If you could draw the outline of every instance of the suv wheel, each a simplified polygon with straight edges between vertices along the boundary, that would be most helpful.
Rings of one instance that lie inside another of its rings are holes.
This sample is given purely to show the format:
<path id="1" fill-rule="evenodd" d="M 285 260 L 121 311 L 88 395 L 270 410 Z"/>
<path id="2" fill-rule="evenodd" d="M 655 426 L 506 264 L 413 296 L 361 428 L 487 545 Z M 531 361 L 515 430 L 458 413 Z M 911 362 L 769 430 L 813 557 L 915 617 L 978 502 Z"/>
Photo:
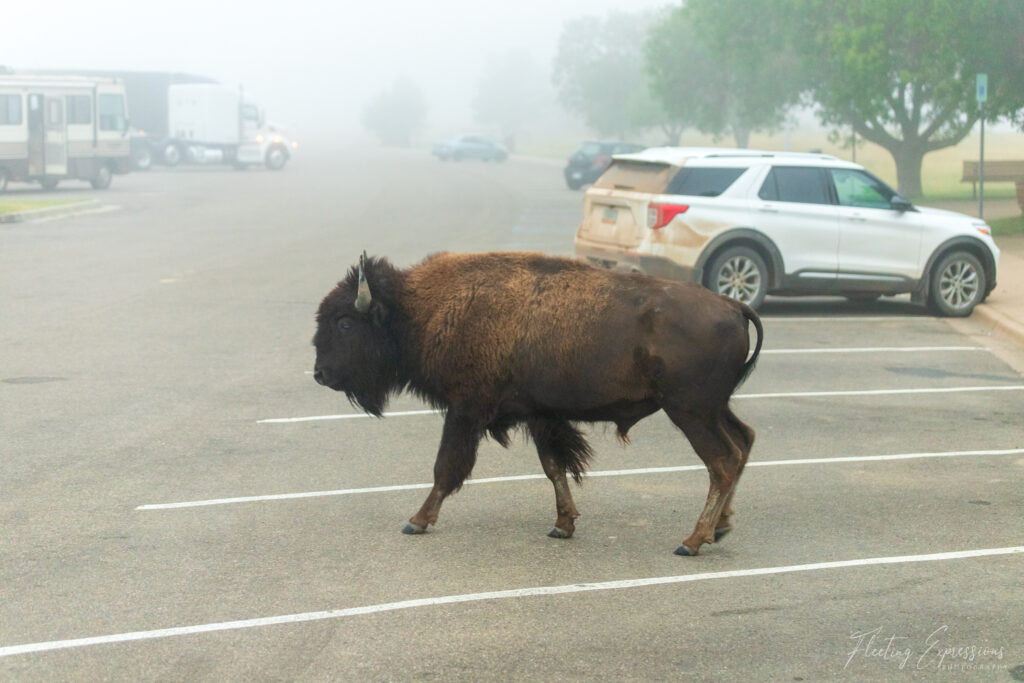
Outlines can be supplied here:
<path id="1" fill-rule="evenodd" d="M 930 286 L 930 306 L 937 315 L 952 317 L 965 317 L 970 315 L 976 305 L 982 301 L 986 288 L 985 272 L 979 260 L 969 252 L 957 251 L 944 256 L 932 271 Z"/>
<path id="2" fill-rule="evenodd" d="M 737 246 L 725 249 L 712 262 L 707 278 L 709 289 L 747 304 L 755 309 L 761 305 L 767 292 L 767 282 L 768 270 L 763 258 L 755 251 L 748 247 Z"/>

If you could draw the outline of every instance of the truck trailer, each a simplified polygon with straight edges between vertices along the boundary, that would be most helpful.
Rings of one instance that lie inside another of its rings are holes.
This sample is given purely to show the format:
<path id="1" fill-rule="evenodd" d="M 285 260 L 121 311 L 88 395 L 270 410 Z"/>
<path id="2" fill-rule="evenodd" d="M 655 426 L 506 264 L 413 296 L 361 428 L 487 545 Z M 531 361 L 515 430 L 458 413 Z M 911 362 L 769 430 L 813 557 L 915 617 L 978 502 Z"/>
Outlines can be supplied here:
<path id="1" fill-rule="evenodd" d="M 53 189 L 64 179 L 79 179 L 89 181 L 95 189 L 104 189 L 110 186 L 114 174 L 127 173 L 131 168 L 128 112 L 124 84 L 116 78 L 59 77 L 0 74 L 0 193 L 5 191 L 9 181 L 39 182 L 44 189 Z"/>

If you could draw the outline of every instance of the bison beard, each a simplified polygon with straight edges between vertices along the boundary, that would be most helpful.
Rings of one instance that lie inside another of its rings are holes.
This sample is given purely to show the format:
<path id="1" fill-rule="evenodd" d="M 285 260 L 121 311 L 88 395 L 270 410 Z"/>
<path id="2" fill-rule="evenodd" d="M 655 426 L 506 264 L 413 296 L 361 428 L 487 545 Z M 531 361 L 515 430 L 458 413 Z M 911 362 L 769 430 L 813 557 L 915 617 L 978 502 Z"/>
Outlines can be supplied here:
<path id="1" fill-rule="evenodd" d="M 567 538 L 573 535 L 577 513 L 566 475 L 580 481 L 592 451 L 575 424 L 603 421 L 614 422 L 622 440 L 637 421 L 661 409 L 683 432 L 708 469 L 711 481 L 707 501 L 694 529 L 675 553 L 695 556 L 703 543 L 715 542 L 731 529 L 732 496 L 753 444 L 754 432 L 731 412 L 727 402 L 754 366 L 764 337 L 760 320 L 749 307 L 695 285 L 596 269 L 577 261 L 534 254 L 504 253 L 468 255 L 436 254 L 410 269 L 399 270 L 382 258 L 362 259 L 321 303 L 317 316 L 315 380 L 344 394 L 369 414 L 380 416 L 391 396 L 407 389 L 446 413 L 434 470 L 434 484 L 423 505 L 402 531 L 419 534 L 436 522 L 443 499 L 460 488 L 473 469 L 480 440 L 487 433 L 507 448 L 511 429 L 523 426 L 535 442 L 542 467 L 555 488 L 557 518 L 549 536 Z M 756 346 L 750 354 L 747 322 L 757 330 Z"/>

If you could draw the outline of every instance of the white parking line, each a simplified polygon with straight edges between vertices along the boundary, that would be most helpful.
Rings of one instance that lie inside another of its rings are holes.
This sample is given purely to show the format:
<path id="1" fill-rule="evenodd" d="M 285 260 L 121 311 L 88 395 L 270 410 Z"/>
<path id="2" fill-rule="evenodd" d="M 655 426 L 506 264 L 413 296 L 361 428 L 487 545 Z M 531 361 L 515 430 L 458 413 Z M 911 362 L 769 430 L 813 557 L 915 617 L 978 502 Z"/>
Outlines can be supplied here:
<path id="1" fill-rule="evenodd" d="M 368 414 L 364 413 L 352 413 L 350 414 L 342 414 L 315 416 L 288 418 L 276 418 L 257 420 L 257 423 L 288 423 L 327 420 L 350 419 L 372 417 Z M 385 417 L 393 417 L 432 414 L 438 414 L 442 411 L 433 409 L 426 409 L 422 410 L 403 411 L 387 412 L 382 415 Z"/>
<path id="2" fill-rule="evenodd" d="M 912 352 L 916 353 L 929 352 L 955 352 L 990 351 L 986 347 L 970 346 L 934 346 L 932 347 L 863 347 L 841 348 L 805 348 L 783 349 L 762 349 L 761 355 L 780 354 L 794 355 L 799 354 L 838 354 L 861 353 L 905 353 Z"/>
<path id="3" fill-rule="evenodd" d="M 788 392 L 749 394 L 737 394 L 731 397 L 735 400 L 746 399 L 783 398 L 827 397 L 883 395 L 974 392 L 999 391 L 1024 391 L 1024 385 L 995 385 L 993 386 L 953 387 L 900 389 L 800 392 Z M 371 416 L 363 413 L 340 414 L 284 418 L 271 418 L 256 420 L 257 424 L 291 423 L 329 420 L 365 418 Z M 384 413 L 383 417 L 412 416 L 416 415 L 439 414 L 440 410 L 425 409 L 420 410 L 389 412 Z"/>
<path id="4" fill-rule="evenodd" d="M 904 322 L 910 320 L 937 321 L 940 319 L 929 316 L 919 316 L 891 315 L 889 316 L 762 316 L 760 320 L 770 322 L 858 322 L 878 322 L 883 321 Z"/>
<path id="5" fill-rule="evenodd" d="M 347 608 L 151 630 L 0 647 L 0 657 L 4 657 L 80 647 L 235 630 L 335 619 L 417 608 L 481 601 L 500 600 L 635 588 L 702 581 L 884 565 L 945 561 L 1019 554 L 1024 552 L 1024 546 L 1005 547 L 927 554 L 881 557 L 735 570 L 565 585 L 532 587 L 415 599 Z"/>
<path id="6" fill-rule="evenodd" d="M 227 498 L 171 503 L 139 505 L 135 510 L 162 510 L 266 501 L 349 495 L 419 489 L 429 489 L 432 485 L 427 483 L 362 488 Z M 759 461 L 749 462 L 745 467 L 759 467 L 889 461 L 926 458 L 1001 455 L 1024 454 L 1024 448 L 1014 449 L 912 453 L 901 454 Z M 586 477 L 610 477 L 706 470 L 704 464 L 666 467 L 593 471 L 587 473 Z M 531 474 L 466 480 L 466 484 L 485 484 L 542 479 L 547 476 L 542 474 Z"/>
<path id="7" fill-rule="evenodd" d="M 867 390 L 841 391 L 793 392 L 749 394 L 740 394 L 732 396 L 733 400 L 744 399 L 821 397 L 889 395 L 940 393 L 977 392 L 998 391 L 1019 391 L 1024 390 L 1024 385 L 999 385 L 995 386 L 932 388 Z"/>

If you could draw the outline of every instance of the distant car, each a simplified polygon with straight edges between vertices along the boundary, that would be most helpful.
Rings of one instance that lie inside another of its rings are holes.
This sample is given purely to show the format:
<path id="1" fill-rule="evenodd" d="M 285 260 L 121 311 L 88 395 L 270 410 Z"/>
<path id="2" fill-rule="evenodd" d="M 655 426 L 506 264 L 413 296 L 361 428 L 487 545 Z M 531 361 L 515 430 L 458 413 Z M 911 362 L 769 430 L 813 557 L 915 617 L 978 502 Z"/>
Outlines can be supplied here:
<path id="1" fill-rule="evenodd" d="M 828 155 L 717 148 L 660 148 L 615 157 L 611 166 L 584 196 L 584 216 L 575 238 L 575 254 L 600 266 L 701 283 L 712 290 L 758 307 L 766 295 L 841 295 L 858 302 L 906 292 L 941 316 L 967 316 L 995 288 L 999 253 L 986 222 L 963 214 L 913 205 L 861 166 Z"/>
<path id="2" fill-rule="evenodd" d="M 579 190 L 583 185 L 595 182 L 609 165 L 613 154 L 634 153 L 644 150 L 645 146 L 629 142 L 615 141 L 586 141 L 569 157 L 567 165 L 564 170 L 565 181 L 570 190 Z"/>
<path id="3" fill-rule="evenodd" d="M 433 154 L 443 161 L 449 160 L 475 159 L 502 162 L 508 158 L 508 151 L 505 146 L 480 136 L 474 135 L 463 135 L 450 140 L 436 143 L 433 148 Z"/>

